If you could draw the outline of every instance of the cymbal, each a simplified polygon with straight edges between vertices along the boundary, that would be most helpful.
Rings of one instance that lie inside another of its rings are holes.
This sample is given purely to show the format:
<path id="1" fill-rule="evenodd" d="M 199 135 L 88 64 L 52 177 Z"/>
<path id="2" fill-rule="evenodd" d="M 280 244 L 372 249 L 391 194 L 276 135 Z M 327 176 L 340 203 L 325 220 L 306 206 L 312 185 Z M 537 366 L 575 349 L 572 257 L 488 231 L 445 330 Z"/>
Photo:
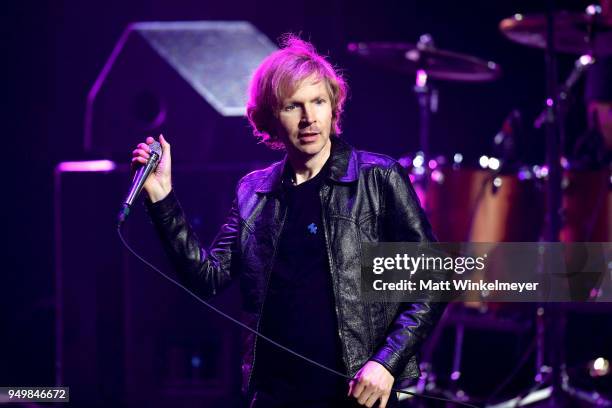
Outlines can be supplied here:
<path id="1" fill-rule="evenodd" d="M 612 18 L 605 18 L 600 15 L 591 15 L 584 13 L 562 11 L 554 14 L 555 51 L 574 54 L 589 54 L 597 56 L 612 55 Z M 524 15 L 516 14 L 503 20 L 499 24 L 500 31 L 510 40 L 523 45 L 543 49 L 547 47 L 547 16 L 543 14 Z M 589 41 L 589 32 L 590 32 L 593 40 Z"/>
<path id="2" fill-rule="evenodd" d="M 431 47 L 421 47 L 408 43 L 380 42 L 362 42 L 358 43 L 349 43 L 348 48 L 349 53 L 360 57 L 376 65 L 402 73 L 413 74 L 420 70 L 424 70 L 430 78 L 438 80 L 465 82 L 482 82 L 495 80 L 501 76 L 501 69 L 499 65 L 491 61 L 486 61 L 472 56 L 438 49 Z"/>

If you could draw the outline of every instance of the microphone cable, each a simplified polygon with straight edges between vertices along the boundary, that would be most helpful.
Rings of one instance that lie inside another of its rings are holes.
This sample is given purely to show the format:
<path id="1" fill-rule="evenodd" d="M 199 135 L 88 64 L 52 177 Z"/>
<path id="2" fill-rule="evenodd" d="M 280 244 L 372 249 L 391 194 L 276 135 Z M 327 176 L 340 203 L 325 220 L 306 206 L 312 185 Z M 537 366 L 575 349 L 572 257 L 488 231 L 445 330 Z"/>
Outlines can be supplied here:
<path id="1" fill-rule="evenodd" d="M 287 347 L 264 335 L 240 321 L 224 312 L 201 298 L 188 288 L 173 278 L 164 273 L 133 250 L 125 240 L 121 232 L 121 226 L 124 224 L 117 224 L 117 232 L 122 243 L 129 252 L 146 265 L 152 269 L 164 278 L 182 289 L 199 302 L 208 308 L 246 330 L 264 340 L 285 351 L 318 367 L 331 373 L 351 381 L 355 379 L 348 375 L 335 370 L 305 356 Z M 480 408 L 474 405 L 464 402 L 446 398 L 412 392 L 400 389 L 392 388 L 391 391 L 428 399 L 448 402 L 472 408 Z"/>

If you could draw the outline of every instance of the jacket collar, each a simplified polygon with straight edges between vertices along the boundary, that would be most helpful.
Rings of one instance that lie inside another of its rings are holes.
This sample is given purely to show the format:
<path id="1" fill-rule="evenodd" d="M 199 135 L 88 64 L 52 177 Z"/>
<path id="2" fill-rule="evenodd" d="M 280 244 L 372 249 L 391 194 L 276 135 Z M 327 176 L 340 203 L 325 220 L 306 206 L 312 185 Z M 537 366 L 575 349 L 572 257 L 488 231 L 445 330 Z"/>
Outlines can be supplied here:
<path id="1" fill-rule="evenodd" d="M 358 179 L 357 168 L 357 162 L 354 148 L 343 140 L 336 136 L 331 136 L 331 143 L 332 143 L 329 161 L 329 166 L 328 179 L 341 183 L 349 183 L 354 182 Z M 256 191 L 260 193 L 269 193 L 277 191 L 288 181 L 292 170 L 289 163 L 287 155 L 282 160 L 272 165 L 268 170 Z"/>

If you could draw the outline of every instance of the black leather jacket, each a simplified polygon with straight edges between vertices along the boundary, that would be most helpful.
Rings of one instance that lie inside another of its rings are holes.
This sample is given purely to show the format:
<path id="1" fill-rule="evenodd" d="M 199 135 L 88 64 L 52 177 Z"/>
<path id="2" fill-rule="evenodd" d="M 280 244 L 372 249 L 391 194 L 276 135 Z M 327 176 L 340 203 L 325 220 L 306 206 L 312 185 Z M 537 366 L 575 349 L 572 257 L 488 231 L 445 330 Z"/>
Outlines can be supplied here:
<path id="1" fill-rule="evenodd" d="M 397 380 L 419 377 L 416 355 L 418 348 L 439 318 L 444 305 L 432 302 L 412 303 L 366 303 L 360 298 L 360 259 L 362 242 L 393 241 L 431 241 L 435 240 L 405 170 L 394 160 L 386 156 L 355 150 L 338 137 L 332 137 L 329 175 L 320 192 L 323 211 L 323 223 L 343 357 L 348 374 L 352 376 L 369 360 L 377 361 L 387 368 Z M 259 326 L 278 239 L 283 227 L 286 210 L 280 197 L 288 164 L 286 158 L 264 169 L 247 174 L 239 181 L 231 211 L 209 249 L 202 247 L 187 221 L 173 193 L 155 204 L 149 204 L 148 211 L 180 278 L 201 296 L 208 297 L 215 295 L 236 278 L 240 279 L 245 322 L 255 329 Z M 243 360 L 243 392 L 249 392 L 257 346 L 254 335 L 248 334 Z"/>

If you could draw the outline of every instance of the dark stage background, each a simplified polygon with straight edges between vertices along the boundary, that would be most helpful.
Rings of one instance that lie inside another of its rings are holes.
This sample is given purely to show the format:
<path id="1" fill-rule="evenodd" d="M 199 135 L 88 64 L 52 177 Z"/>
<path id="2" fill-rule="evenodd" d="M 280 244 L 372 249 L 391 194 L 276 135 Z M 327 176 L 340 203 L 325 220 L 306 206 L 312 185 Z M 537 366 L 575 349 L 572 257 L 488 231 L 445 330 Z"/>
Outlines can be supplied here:
<path id="1" fill-rule="evenodd" d="M 59 0 L 35 2 L 10 2 L 2 6 L 3 72 L 3 175 L 8 184 L 4 189 L 4 250 L 0 297 L 0 385 L 41 385 L 54 383 L 55 335 L 53 191 L 53 169 L 59 161 L 103 158 L 83 151 L 83 121 L 86 95 L 126 25 L 135 21 L 212 20 L 248 20 L 274 41 L 285 31 L 300 33 L 343 69 L 351 90 L 344 121 L 344 137 L 357 148 L 385 153 L 395 157 L 417 149 L 418 116 L 417 105 L 412 89 L 414 78 L 383 71 L 354 59 L 345 52 L 347 43 L 355 41 L 399 41 L 416 42 L 421 33 L 431 33 L 439 48 L 470 54 L 499 63 L 505 73 L 498 82 L 479 84 L 440 84 L 440 112 L 434 117 L 433 150 L 441 153 L 464 152 L 475 157 L 489 153 L 492 139 L 510 109 L 519 108 L 528 122 L 539 112 L 545 93 L 543 52 L 510 43 L 496 29 L 500 20 L 516 12 L 543 12 L 543 1 L 401 1 L 295 0 L 290 2 L 253 0 L 199 1 L 180 0 L 94 1 Z M 526 140 L 530 162 L 540 163 L 543 133 L 531 133 Z M 573 135 L 580 131 L 582 109 L 579 103 L 572 114 L 576 123 Z M 572 58 L 563 56 L 560 60 L 560 78 L 571 68 Z M 587 2 L 558 2 L 558 6 L 580 11 Z M 132 146 L 125 146 L 125 164 L 129 161 Z M 91 223 L 85 218 L 81 228 L 88 229 Z M 250 137 L 245 121 L 244 138 Z M 100 247 L 117 243 L 97 242 Z M 167 134 L 171 143 L 177 137 Z"/>

